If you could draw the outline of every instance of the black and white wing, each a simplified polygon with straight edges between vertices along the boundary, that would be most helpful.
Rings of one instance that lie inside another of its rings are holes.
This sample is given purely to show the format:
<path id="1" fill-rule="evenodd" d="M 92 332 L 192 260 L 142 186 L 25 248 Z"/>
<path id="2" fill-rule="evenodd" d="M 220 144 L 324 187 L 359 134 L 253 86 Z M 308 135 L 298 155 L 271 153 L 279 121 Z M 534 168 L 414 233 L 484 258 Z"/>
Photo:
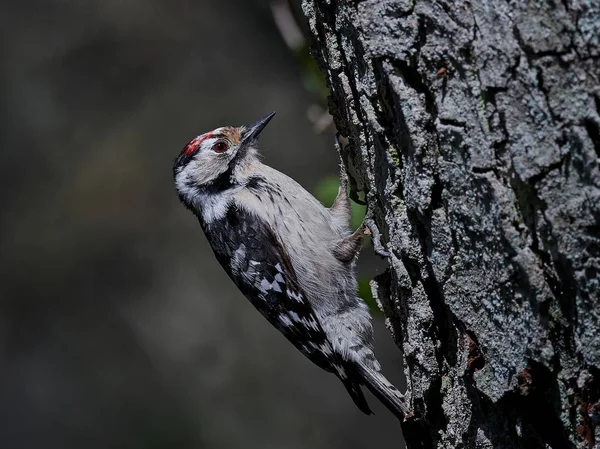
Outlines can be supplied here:
<path id="1" fill-rule="evenodd" d="M 323 369 L 337 375 L 343 383 L 356 405 L 366 414 L 372 413 L 360 388 L 362 378 L 352 363 L 344 361 L 340 355 L 335 353 L 312 307 L 300 286 L 290 258 L 284 247 L 272 230 L 264 221 L 232 203 L 223 218 L 207 223 L 200 220 L 217 259 L 243 294 L 289 341 L 314 363 Z"/>
<path id="2" fill-rule="evenodd" d="M 299 284 L 288 254 L 272 231 L 261 219 L 231 204 L 226 216 L 205 226 L 206 233 L 217 258 L 237 286 L 256 308 L 302 352 L 312 361 L 325 370 L 345 376 L 342 359 L 332 351 L 332 347 L 313 310 Z"/>

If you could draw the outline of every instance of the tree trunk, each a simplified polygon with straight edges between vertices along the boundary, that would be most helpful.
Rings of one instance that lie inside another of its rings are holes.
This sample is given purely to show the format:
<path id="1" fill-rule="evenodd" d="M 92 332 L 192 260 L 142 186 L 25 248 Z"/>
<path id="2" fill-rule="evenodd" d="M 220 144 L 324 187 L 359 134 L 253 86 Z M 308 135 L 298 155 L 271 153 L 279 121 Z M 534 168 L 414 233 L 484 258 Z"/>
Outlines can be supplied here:
<path id="1" fill-rule="evenodd" d="M 407 447 L 484 448 L 600 448 L 600 169 L 600 4 L 598 0 L 526 2 L 373 0 L 305 0 L 303 6 L 313 40 L 313 53 L 327 77 L 331 93 L 329 106 L 339 132 L 351 142 L 342 154 L 356 190 L 365 192 L 373 235 L 389 254 L 389 270 L 376 278 L 374 289 L 398 345 L 403 350 L 412 414 L 402 425 Z"/>

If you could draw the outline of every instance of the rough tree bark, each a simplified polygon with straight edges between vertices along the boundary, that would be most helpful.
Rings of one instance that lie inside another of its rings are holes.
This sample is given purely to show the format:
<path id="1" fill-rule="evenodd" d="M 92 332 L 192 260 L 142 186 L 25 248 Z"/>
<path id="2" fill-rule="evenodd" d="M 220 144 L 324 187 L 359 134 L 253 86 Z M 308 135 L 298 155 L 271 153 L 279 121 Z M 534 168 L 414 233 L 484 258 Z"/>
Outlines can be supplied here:
<path id="1" fill-rule="evenodd" d="M 343 155 L 356 188 L 365 192 L 374 235 L 389 254 L 389 271 L 376 279 L 375 289 L 397 343 L 403 352 L 413 414 L 402 425 L 408 447 L 523 448 L 600 447 L 600 273 L 600 4 L 599 0 L 525 1 L 304 0 L 303 7 L 313 37 L 313 53 L 327 77 L 330 90 L 330 109 L 339 132 L 352 142 Z"/>

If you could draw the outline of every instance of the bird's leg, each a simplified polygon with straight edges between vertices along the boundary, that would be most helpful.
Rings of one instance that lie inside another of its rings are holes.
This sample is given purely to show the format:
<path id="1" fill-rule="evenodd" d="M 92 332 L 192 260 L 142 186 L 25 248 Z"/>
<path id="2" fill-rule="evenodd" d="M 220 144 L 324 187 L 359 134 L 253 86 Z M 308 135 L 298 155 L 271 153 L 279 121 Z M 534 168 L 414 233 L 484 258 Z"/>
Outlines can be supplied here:
<path id="1" fill-rule="evenodd" d="M 363 237 L 365 228 L 362 224 L 356 231 L 349 236 L 341 240 L 338 244 L 333 251 L 334 256 L 339 260 L 346 263 L 351 262 L 357 255 L 362 247 Z"/>
<path id="2" fill-rule="evenodd" d="M 375 252 L 382 257 L 390 257 L 390 253 L 385 250 L 381 242 L 381 236 L 376 225 L 371 217 L 370 208 L 367 208 L 367 217 L 364 218 L 363 223 L 354 233 L 343 240 L 339 243 L 335 251 L 336 257 L 341 260 L 346 261 L 352 260 L 360 250 L 362 246 L 362 237 L 364 234 L 371 235 Z M 336 136 L 335 146 L 340 158 L 340 187 L 336 198 L 330 210 L 335 220 L 343 226 L 347 226 L 350 221 L 351 209 L 348 193 L 348 176 L 343 158 L 344 151 L 350 143 L 347 139 L 338 133 Z M 360 204 L 367 204 L 357 199 L 359 198 L 352 198 Z"/>
<path id="3" fill-rule="evenodd" d="M 341 145 L 338 137 L 336 135 L 336 140 L 335 145 L 340 158 L 339 165 L 339 172 L 340 184 L 337 196 L 333 204 L 330 209 L 332 215 L 335 221 L 339 223 L 340 226 L 345 227 L 349 226 L 351 215 L 351 207 L 347 192 L 348 178 L 345 166 L 342 158 Z"/>

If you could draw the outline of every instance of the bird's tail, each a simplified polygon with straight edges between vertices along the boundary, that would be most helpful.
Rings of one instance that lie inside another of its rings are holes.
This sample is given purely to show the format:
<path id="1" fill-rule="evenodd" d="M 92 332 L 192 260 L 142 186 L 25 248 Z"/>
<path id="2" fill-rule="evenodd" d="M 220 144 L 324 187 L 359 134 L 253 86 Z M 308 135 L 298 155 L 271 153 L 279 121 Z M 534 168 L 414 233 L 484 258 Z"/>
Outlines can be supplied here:
<path id="1" fill-rule="evenodd" d="M 363 392 L 362 392 L 360 384 L 357 382 L 347 378 L 342 381 L 352 399 L 356 405 L 361 411 L 367 415 L 373 414 L 369 407 Z"/>
<path id="2" fill-rule="evenodd" d="M 405 398 L 395 386 L 388 381 L 382 373 L 373 369 L 357 363 L 356 367 L 363 380 L 364 385 L 402 422 L 409 411 L 409 407 Z"/>

